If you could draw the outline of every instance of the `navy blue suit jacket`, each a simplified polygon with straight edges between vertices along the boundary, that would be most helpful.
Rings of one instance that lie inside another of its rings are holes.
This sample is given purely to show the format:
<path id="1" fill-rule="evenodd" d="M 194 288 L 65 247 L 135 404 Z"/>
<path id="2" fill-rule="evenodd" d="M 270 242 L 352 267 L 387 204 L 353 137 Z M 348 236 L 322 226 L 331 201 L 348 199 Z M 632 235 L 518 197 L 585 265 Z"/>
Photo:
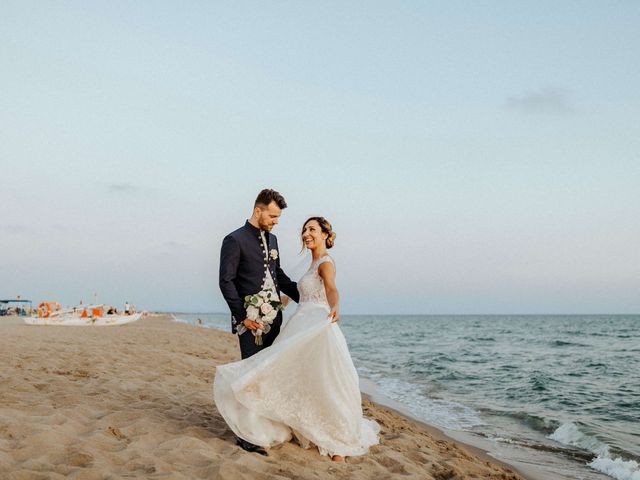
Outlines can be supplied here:
<path id="1" fill-rule="evenodd" d="M 265 255 L 259 230 L 247 221 L 244 226 L 227 235 L 223 240 L 220 259 L 219 284 L 222 293 L 231 311 L 232 319 L 232 332 L 236 334 L 236 326 L 247 317 L 244 305 L 244 296 L 260 293 L 265 277 L 266 267 L 268 267 L 278 292 L 283 292 L 295 301 L 299 302 L 299 295 L 296 284 L 281 270 L 279 254 L 275 260 L 269 254 L 269 261 L 265 262 Z M 278 250 L 277 238 L 273 234 L 265 232 L 268 251 Z"/>

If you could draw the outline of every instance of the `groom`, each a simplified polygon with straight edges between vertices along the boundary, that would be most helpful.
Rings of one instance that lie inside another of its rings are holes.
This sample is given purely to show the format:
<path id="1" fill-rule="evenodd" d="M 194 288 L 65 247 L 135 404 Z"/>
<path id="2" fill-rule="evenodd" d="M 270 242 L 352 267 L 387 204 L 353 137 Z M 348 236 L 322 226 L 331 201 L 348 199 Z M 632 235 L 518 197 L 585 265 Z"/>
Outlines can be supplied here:
<path id="1" fill-rule="evenodd" d="M 278 312 L 272 323 L 269 331 L 263 334 L 261 344 L 257 344 L 254 333 L 261 325 L 249 318 L 244 305 L 244 296 L 257 294 L 263 290 L 271 291 L 279 299 L 280 290 L 296 301 L 300 301 L 297 286 L 281 269 L 277 240 L 270 232 L 278 222 L 282 211 L 287 205 L 284 198 L 279 192 L 269 189 L 265 189 L 260 192 L 255 201 L 252 215 L 245 225 L 226 236 L 223 241 L 221 251 L 219 277 L 219 287 L 231 311 L 232 319 L 232 332 L 238 334 L 242 360 L 249 357 L 272 344 L 279 333 L 282 321 L 282 312 Z M 244 450 L 265 454 L 264 449 L 238 438 L 237 442 Z"/>
<path id="2" fill-rule="evenodd" d="M 249 319 L 244 304 L 244 296 L 256 294 L 263 290 L 271 290 L 278 298 L 281 290 L 295 301 L 299 300 L 297 285 L 281 270 L 277 239 L 270 232 L 278 222 L 282 211 L 287 205 L 284 198 L 279 192 L 269 189 L 265 189 L 260 192 L 255 201 L 252 217 L 240 228 L 226 236 L 222 242 L 219 276 L 219 287 L 231 311 L 232 319 L 232 333 L 238 333 L 242 360 L 271 345 L 279 333 L 282 321 L 281 311 L 274 319 L 269 332 L 262 335 L 262 345 L 257 344 L 254 333 L 260 326 L 256 321 Z"/>

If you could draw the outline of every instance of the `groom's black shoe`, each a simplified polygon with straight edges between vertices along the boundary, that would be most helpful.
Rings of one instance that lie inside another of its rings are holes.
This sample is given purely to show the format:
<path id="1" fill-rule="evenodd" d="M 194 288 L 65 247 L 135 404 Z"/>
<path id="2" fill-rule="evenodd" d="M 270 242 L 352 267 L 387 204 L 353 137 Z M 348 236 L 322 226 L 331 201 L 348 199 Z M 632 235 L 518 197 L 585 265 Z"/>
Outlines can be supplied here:
<path id="1" fill-rule="evenodd" d="M 257 445 L 255 445 L 240 438 L 236 438 L 236 444 L 246 451 L 254 453 L 257 453 L 261 455 L 268 456 L 267 451 L 263 448 Z"/>

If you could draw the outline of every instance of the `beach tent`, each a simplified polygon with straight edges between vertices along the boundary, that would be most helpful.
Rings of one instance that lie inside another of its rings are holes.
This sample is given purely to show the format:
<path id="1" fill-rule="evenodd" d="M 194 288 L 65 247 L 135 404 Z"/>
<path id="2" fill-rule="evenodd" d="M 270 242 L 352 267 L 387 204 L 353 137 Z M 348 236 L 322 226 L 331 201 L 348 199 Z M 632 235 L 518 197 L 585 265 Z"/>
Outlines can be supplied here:
<path id="1" fill-rule="evenodd" d="M 30 313 L 32 310 L 32 300 L 14 299 L 0 299 L 0 316 L 4 316 L 10 314 L 10 307 L 23 307 L 19 309 L 20 315 L 25 316 L 27 315 L 26 311 L 26 307 L 28 303 L 28 309 Z"/>

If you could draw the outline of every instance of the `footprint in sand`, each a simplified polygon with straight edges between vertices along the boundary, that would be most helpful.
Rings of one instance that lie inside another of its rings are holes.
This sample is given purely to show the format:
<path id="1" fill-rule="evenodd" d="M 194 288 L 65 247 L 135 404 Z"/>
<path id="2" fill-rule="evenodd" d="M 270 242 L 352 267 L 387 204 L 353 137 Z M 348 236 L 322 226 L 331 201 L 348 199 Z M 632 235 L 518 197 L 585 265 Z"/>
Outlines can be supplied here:
<path id="1" fill-rule="evenodd" d="M 128 440 L 128 438 L 116 427 L 111 426 L 107 428 L 109 433 L 110 433 L 118 439 L 121 440 Z"/>
<path id="2" fill-rule="evenodd" d="M 66 463 L 71 466 L 86 468 L 92 465 L 94 460 L 93 456 L 83 453 L 77 452 L 69 455 Z"/>
<path id="3" fill-rule="evenodd" d="M 462 473 L 458 471 L 454 468 L 448 465 L 437 464 L 432 472 L 435 480 L 448 480 L 456 478 L 463 478 Z"/>
<path id="4" fill-rule="evenodd" d="M 395 459 L 387 455 L 385 455 L 378 458 L 377 461 L 381 466 L 385 467 L 387 471 L 395 475 L 407 475 L 409 474 L 406 469 L 402 462 Z"/>

